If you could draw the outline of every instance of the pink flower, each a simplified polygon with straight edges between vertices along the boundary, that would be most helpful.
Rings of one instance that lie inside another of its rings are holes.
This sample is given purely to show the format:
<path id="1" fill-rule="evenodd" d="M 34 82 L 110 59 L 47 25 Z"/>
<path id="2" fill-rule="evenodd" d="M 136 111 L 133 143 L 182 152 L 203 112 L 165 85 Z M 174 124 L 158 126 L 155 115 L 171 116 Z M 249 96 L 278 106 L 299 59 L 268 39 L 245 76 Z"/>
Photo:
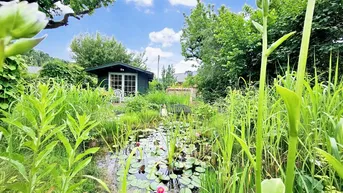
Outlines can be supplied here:
<path id="1" fill-rule="evenodd" d="M 161 186 L 157 188 L 157 193 L 164 193 L 165 190 L 164 187 Z"/>
<path id="2" fill-rule="evenodd" d="M 197 132 L 195 133 L 196 137 L 200 137 L 201 134 Z"/>
<path id="3" fill-rule="evenodd" d="M 140 146 L 140 142 L 136 142 L 135 146 L 138 147 Z"/>

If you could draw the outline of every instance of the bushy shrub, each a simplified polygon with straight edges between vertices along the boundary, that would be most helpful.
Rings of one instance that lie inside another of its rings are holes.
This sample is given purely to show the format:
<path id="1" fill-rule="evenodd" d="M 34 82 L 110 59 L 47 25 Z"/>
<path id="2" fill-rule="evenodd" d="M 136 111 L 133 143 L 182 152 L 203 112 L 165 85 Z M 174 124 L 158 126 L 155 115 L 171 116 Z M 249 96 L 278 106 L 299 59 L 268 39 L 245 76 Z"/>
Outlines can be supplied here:
<path id="1" fill-rule="evenodd" d="M 143 110 L 144 109 L 148 108 L 149 105 L 147 100 L 143 97 L 139 95 L 138 96 L 131 98 L 126 102 L 126 111 L 129 112 L 139 112 Z"/>
<path id="2" fill-rule="evenodd" d="M 0 73 L 0 109 L 6 110 L 9 106 L 11 102 L 12 102 L 22 93 L 24 89 L 22 75 L 22 70 L 25 66 L 24 62 L 19 55 L 14 57 L 10 57 L 5 60 L 5 64 L 3 68 L 3 72 Z"/>
<path id="3" fill-rule="evenodd" d="M 53 60 L 45 64 L 40 72 L 40 77 L 45 78 L 55 78 L 59 80 L 62 80 L 68 83 L 70 83 L 76 85 L 84 85 L 88 84 L 92 86 L 96 85 L 96 80 L 90 76 L 86 74 L 86 73 L 82 67 L 76 64 L 74 64 L 66 63 L 60 60 Z"/>
<path id="4" fill-rule="evenodd" d="M 208 120 L 213 117 L 217 113 L 216 109 L 215 109 L 209 104 L 205 103 L 201 103 L 197 105 L 196 106 L 193 111 L 195 115 L 196 116 L 201 120 Z"/>

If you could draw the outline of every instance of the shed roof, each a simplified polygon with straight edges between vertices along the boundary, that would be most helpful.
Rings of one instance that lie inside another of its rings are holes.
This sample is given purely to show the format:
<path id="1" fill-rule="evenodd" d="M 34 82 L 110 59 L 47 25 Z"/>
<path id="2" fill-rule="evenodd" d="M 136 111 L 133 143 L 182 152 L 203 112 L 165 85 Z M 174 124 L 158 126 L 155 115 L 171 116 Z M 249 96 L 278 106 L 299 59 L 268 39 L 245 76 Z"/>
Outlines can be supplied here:
<path id="1" fill-rule="evenodd" d="M 119 62 L 117 63 L 112 63 L 99 66 L 88 68 L 85 70 L 87 72 L 96 74 L 98 72 L 96 71 L 102 70 L 106 70 L 106 68 L 116 67 L 117 66 L 121 66 L 135 70 L 139 72 L 144 73 L 150 77 L 151 77 L 152 80 L 154 74 L 152 72 L 141 69 L 142 68 L 135 67 L 131 65 L 123 63 L 119 63 Z"/>

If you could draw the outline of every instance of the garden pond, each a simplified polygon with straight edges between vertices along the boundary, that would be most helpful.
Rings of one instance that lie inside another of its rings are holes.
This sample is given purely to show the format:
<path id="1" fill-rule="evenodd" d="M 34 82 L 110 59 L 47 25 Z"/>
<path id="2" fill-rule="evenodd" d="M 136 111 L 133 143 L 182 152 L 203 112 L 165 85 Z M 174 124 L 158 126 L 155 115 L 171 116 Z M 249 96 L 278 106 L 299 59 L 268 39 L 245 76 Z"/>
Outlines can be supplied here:
<path id="1" fill-rule="evenodd" d="M 209 165 L 211 158 L 211 143 L 200 133 L 195 132 L 190 124 L 179 122 L 171 122 L 165 125 L 162 124 L 155 129 L 150 129 L 140 130 L 135 134 L 130 136 L 127 147 L 114 153 L 110 152 L 103 155 L 97 158 L 97 165 L 102 171 L 113 190 L 122 190 L 123 183 L 127 183 L 127 190 L 131 193 L 147 193 L 156 192 L 158 187 L 162 187 L 167 192 L 195 193 L 199 192 L 201 185 L 201 179 Z M 131 156 L 129 155 L 134 151 Z"/>

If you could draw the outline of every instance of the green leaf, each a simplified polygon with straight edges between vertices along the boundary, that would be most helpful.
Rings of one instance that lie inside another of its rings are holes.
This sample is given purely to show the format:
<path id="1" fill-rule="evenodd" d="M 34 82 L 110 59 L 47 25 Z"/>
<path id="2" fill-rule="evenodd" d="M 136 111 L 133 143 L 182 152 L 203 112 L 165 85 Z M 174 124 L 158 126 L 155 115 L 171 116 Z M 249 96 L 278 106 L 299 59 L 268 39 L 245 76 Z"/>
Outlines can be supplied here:
<path id="1" fill-rule="evenodd" d="M 98 147 L 94 148 L 92 148 L 88 149 L 83 153 L 76 156 L 74 163 L 75 161 L 75 163 L 80 160 L 84 157 L 90 154 L 93 154 L 97 152 L 100 148 Z"/>
<path id="2" fill-rule="evenodd" d="M 299 110 L 301 106 L 300 102 L 300 97 L 294 92 L 286 88 L 276 85 L 276 89 L 277 91 L 281 96 L 285 103 L 288 113 L 289 122 L 290 126 L 289 135 L 293 137 L 297 137 L 298 135 L 298 122 L 300 119 L 300 110 Z"/>
<path id="3" fill-rule="evenodd" d="M 329 137 L 330 144 L 331 148 L 331 152 L 337 160 L 340 160 L 339 152 L 337 144 L 335 139 L 331 137 Z"/>
<path id="4" fill-rule="evenodd" d="M 4 40 L 0 38 L 0 72 L 4 71 L 3 70 L 3 68 L 5 57 L 5 49 Z"/>
<path id="5" fill-rule="evenodd" d="M 9 135 L 9 132 L 4 128 L 0 126 L 0 131 L 5 137 Z M 1 139 L 1 138 L 0 137 L 0 139 Z"/>
<path id="6" fill-rule="evenodd" d="M 0 159 L 10 162 L 18 171 L 26 181 L 29 181 L 27 175 L 26 170 L 23 164 L 19 162 L 4 156 L 0 156 Z"/>
<path id="7" fill-rule="evenodd" d="M 285 41 L 290 37 L 296 33 L 297 32 L 291 32 L 287 34 L 282 37 L 271 45 L 268 49 L 266 55 L 268 56 L 277 48 Z"/>
<path id="8" fill-rule="evenodd" d="M 273 179 L 269 179 L 263 180 L 261 184 L 262 188 L 262 193 L 285 193 L 285 186 L 281 179 L 279 178 L 275 178 Z"/>
<path id="9" fill-rule="evenodd" d="M 73 150 L 70 144 L 68 139 L 64 136 L 62 132 L 59 132 L 57 135 L 60 141 L 61 141 L 65 148 L 69 158 L 70 157 L 73 155 Z"/>
<path id="10" fill-rule="evenodd" d="M 192 193 L 192 191 L 188 188 L 182 188 L 180 191 L 180 193 Z"/>
<path id="11" fill-rule="evenodd" d="M 91 161 L 92 157 L 89 157 L 84 160 L 78 163 L 77 165 L 70 176 L 71 178 L 75 177 L 75 175 L 88 165 Z"/>
<path id="12" fill-rule="evenodd" d="M 250 151 L 248 146 L 243 139 L 242 139 L 233 133 L 231 131 L 231 133 L 240 144 L 242 148 L 247 155 L 254 168 L 256 167 L 256 163 Z"/>
<path id="13" fill-rule="evenodd" d="M 59 141 L 54 141 L 52 142 L 46 146 L 45 146 L 44 150 L 39 153 L 36 160 L 35 161 L 35 167 L 38 167 L 45 157 L 49 155 L 57 144 L 58 142 Z"/>
<path id="14" fill-rule="evenodd" d="M 5 47 L 5 57 L 13 56 L 24 53 L 30 50 L 40 43 L 40 42 L 46 38 L 46 35 L 40 38 L 22 39 L 20 39 L 13 43 Z"/>
<path id="15" fill-rule="evenodd" d="M 336 171 L 341 178 L 343 179 L 343 164 L 341 162 L 331 155 L 323 150 L 319 149 L 320 148 L 315 148 L 326 160 Z"/>
<path id="16" fill-rule="evenodd" d="M 0 108 L 4 110 L 8 109 L 9 105 L 6 103 L 1 102 L 0 104 Z M 0 67 L 1 68 L 1 64 Z M 1 69 L 0 70 L 1 73 Z"/>
<path id="17" fill-rule="evenodd" d="M 76 189 L 81 187 L 83 183 L 87 182 L 85 181 L 87 180 L 83 179 L 78 182 L 72 185 L 68 188 L 67 193 L 70 193 L 75 192 Z"/>
<path id="18" fill-rule="evenodd" d="M 338 142 L 339 143 L 343 145 L 343 119 L 342 117 L 336 127 L 336 138 Z"/>
<path id="19" fill-rule="evenodd" d="M 252 22 L 254 26 L 259 32 L 263 33 L 263 26 L 260 24 L 254 21 L 252 21 Z"/>
<path id="20" fill-rule="evenodd" d="M 105 182 L 102 181 L 102 180 L 92 176 L 88 175 L 83 175 L 83 176 L 97 181 L 107 192 L 111 192 Z"/>

